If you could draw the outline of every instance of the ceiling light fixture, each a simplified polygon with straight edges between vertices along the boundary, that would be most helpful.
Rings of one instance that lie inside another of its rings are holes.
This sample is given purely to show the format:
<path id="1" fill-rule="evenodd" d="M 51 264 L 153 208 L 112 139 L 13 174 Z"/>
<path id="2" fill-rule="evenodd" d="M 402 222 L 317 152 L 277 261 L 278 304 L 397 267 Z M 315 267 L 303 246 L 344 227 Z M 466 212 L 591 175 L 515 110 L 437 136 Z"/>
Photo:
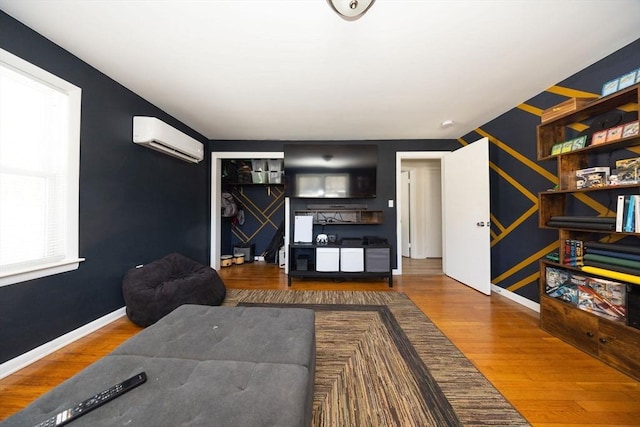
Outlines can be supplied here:
<path id="1" fill-rule="evenodd" d="M 334 10 L 342 17 L 347 20 L 354 20 L 360 17 L 368 10 L 375 0 L 327 0 Z"/>

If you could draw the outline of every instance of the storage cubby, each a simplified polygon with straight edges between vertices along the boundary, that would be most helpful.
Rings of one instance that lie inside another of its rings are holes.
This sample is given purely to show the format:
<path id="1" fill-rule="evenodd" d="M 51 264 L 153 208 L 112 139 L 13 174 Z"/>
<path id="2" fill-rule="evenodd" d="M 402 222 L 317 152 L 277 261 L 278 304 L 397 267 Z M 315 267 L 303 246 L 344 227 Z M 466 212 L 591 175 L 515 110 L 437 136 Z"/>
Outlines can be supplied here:
<path id="1" fill-rule="evenodd" d="M 328 278 L 332 279 L 367 278 L 387 278 L 389 287 L 393 287 L 393 280 L 391 262 L 391 246 L 386 244 L 332 245 L 300 244 L 289 244 L 289 263 L 288 286 L 291 286 L 292 278 Z"/>

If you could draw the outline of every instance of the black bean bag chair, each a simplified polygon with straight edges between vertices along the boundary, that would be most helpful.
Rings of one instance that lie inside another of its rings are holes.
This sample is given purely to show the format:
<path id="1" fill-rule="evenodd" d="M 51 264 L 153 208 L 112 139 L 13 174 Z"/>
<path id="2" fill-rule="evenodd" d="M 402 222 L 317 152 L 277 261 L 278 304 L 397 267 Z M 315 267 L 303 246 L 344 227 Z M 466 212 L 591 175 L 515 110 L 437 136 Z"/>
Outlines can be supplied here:
<path id="1" fill-rule="evenodd" d="M 173 253 L 143 266 L 129 270 L 123 280 L 123 291 L 127 315 L 131 321 L 140 326 L 146 327 L 156 322 L 175 309 L 183 304 L 220 305 L 226 296 L 226 287 L 215 270 L 177 253 Z"/>

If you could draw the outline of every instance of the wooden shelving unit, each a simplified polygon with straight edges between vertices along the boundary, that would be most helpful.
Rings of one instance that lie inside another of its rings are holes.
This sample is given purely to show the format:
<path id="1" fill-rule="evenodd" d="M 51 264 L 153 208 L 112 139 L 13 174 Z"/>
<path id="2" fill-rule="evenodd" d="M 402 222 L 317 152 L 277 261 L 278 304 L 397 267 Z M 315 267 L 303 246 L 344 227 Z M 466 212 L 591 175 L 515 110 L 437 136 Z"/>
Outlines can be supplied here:
<path id="1" fill-rule="evenodd" d="M 640 135 L 633 136 L 551 156 L 552 145 L 565 141 L 568 125 L 581 122 L 624 106 L 640 102 L 640 85 L 636 85 L 592 102 L 576 110 L 540 124 L 537 128 L 537 160 L 557 160 L 558 189 L 539 193 L 539 227 L 558 230 L 559 248 L 563 248 L 565 240 L 597 241 L 605 237 L 630 237 L 640 247 L 640 238 L 638 233 L 622 233 L 593 229 L 548 227 L 548 222 L 552 216 L 571 216 L 569 199 L 581 193 L 598 192 L 622 192 L 638 194 L 640 184 L 630 184 L 580 189 L 572 188 L 575 171 L 587 167 L 590 156 L 601 153 L 609 153 L 615 150 L 640 145 Z M 583 310 L 562 300 L 550 297 L 545 292 L 547 267 L 587 275 L 578 267 L 571 267 L 565 264 L 564 250 L 559 250 L 559 263 L 540 260 L 540 309 L 541 328 L 605 362 L 636 379 L 640 379 L 640 330 L 627 325 L 623 322 L 611 320 Z M 640 285 L 627 284 L 627 287 Z"/>

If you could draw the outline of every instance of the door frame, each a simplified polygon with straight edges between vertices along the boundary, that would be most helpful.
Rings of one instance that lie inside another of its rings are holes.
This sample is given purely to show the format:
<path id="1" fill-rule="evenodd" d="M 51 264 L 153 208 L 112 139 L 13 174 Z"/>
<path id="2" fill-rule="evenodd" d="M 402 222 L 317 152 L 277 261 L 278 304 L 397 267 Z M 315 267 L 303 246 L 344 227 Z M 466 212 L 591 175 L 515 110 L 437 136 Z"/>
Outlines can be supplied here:
<path id="1" fill-rule="evenodd" d="M 405 237 L 408 235 L 408 242 L 401 238 L 402 246 L 399 250 L 401 251 L 402 258 L 407 257 L 403 254 L 408 243 L 408 258 L 412 257 L 411 245 L 415 240 L 414 231 L 414 227 L 411 226 L 411 220 L 415 215 L 414 211 L 414 204 L 410 203 L 412 199 L 415 199 L 414 188 L 411 184 L 412 176 L 415 172 L 415 168 L 406 168 L 400 172 L 401 178 L 406 172 L 408 180 L 407 189 L 405 189 L 405 184 L 403 178 L 401 184 L 401 196 L 404 204 L 404 196 L 408 195 L 409 200 L 408 204 L 409 210 L 403 204 L 402 209 L 398 209 L 399 214 L 402 227 L 402 236 Z"/>
<path id="2" fill-rule="evenodd" d="M 222 218 L 221 214 L 222 172 L 222 160 L 225 159 L 284 159 L 284 152 L 248 152 L 211 152 L 211 210 L 210 214 L 211 220 L 210 225 L 211 229 L 210 244 L 210 266 L 216 270 L 220 270 L 221 242 L 221 230 Z"/>
<path id="3" fill-rule="evenodd" d="M 396 154 L 396 218 L 397 222 L 396 227 L 396 233 L 397 239 L 396 246 L 397 266 L 392 273 L 398 275 L 402 275 L 402 229 L 400 212 L 403 207 L 402 192 L 402 179 L 401 175 L 402 171 L 402 160 L 440 160 L 441 178 L 442 176 L 442 163 L 444 156 L 452 151 L 398 151 Z M 443 253 L 443 266 L 444 264 L 444 251 Z M 444 238 L 444 230 L 443 231 L 443 240 Z"/>

